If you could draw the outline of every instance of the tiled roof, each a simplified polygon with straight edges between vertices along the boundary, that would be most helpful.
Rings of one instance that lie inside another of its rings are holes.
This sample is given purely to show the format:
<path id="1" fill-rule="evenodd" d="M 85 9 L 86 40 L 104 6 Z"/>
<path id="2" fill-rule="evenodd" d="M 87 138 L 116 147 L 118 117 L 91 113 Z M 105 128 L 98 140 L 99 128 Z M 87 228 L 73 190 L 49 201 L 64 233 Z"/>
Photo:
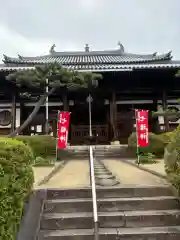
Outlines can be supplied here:
<path id="1" fill-rule="evenodd" d="M 138 69 L 157 69 L 170 68 L 179 69 L 180 67 L 180 61 L 173 61 L 169 63 L 156 63 L 146 64 L 123 64 L 125 65 L 119 64 L 110 64 L 112 65 L 107 64 L 89 65 L 88 64 L 88 68 L 86 65 L 64 65 L 64 67 L 75 70 L 82 71 L 100 72 L 117 71 L 130 71 Z M 8 71 L 6 72 L 13 71 L 17 71 L 24 70 L 33 69 L 36 67 L 34 66 L 25 65 L 17 66 L 8 66 L 4 64 L 5 65 L 0 65 L 0 71 Z"/>
<path id="2" fill-rule="evenodd" d="M 119 44 L 120 48 L 116 50 L 104 51 L 89 51 L 88 45 L 86 45 L 85 51 L 63 52 L 55 52 L 54 49 L 55 46 L 52 46 L 49 55 L 46 55 L 34 57 L 25 57 L 18 55 L 18 57 L 16 58 L 9 57 L 5 55 L 3 60 L 4 66 L 0 68 L 1 71 L 9 68 L 10 69 L 17 68 L 22 69 L 31 67 L 36 65 L 56 62 L 68 68 L 73 69 L 79 70 L 102 71 L 127 69 L 144 68 L 180 67 L 180 63 L 172 61 L 171 51 L 165 54 L 158 55 L 157 53 L 149 54 L 134 54 L 125 52 L 122 44 Z"/>

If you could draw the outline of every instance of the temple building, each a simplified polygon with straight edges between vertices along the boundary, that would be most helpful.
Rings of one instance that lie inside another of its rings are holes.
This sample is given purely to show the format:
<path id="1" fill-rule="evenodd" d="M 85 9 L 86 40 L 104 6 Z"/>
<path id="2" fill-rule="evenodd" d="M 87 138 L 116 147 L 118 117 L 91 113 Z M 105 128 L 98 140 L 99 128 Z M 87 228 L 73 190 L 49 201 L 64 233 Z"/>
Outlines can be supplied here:
<path id="1" fill-rule="evenodd" d="M 91 96 L 92 112 L 92 132 L 97 138 L 99 144 L 108 144 L 114 141 L 119 141 L 123 144 L 126 144 L 129 136 L 134 130 L 135 126 L 135 109 L 149 109 L 149 131 L 157 133 L 170 130 L 177 126 L 180 121 L 178 118 L 169 120 L 163 117 L 152 117 L 152 111 L 160 111 L 168 108 L 172 108 L 179 111 L 180 105 L 178 101 L 180 94 L 180 79 L 175 76 L 180 67 L 180 61 L 172 60 L 172 56 L 171 52 L 163 54 L 151 53 L 153 54 L 136 54 L 126 52 L 124 46 L 118 42 L 118 48 L 114 50 L 92 51 L 87 43 L 83 51 L 63 52 L 59 52 L 55 51 L 55 45 L 52 46 L 48 55 L 33 57 L 25 57 L 19 55 L 15 58 L 4 55 L 3 62 L 0 66 L 0 134 L 5 135 L 20 125 L 27 117 L 34 107 L 40 92 L 34 92 L 32 99 L 22 98 L 16 85 L 6 80 L 6 77 L 10 72 L 34 68 L 34 66 L 49 63 L 57 62 L 67 68 L 82 71 L 90 71 L 102 74 L 103 79 L 99 81 L 98 87 L 93 91 Z M 73 90 L 63 91 L 59 89 L 50 97 L 48 102 L 49 122 L 52 127 L 52 134 L 56 137 L 56 122 L 58 110 L 67 110 L 71 112 L 71 118 L 69 138 L 70 144 L 84 144 L 89 132 L 88 90 Z M 29 135 L 38 134 L 44 134 L 45 130 L 45 105 L 43 105 L 37 115 L 28 127 L 21 134 Z"/>

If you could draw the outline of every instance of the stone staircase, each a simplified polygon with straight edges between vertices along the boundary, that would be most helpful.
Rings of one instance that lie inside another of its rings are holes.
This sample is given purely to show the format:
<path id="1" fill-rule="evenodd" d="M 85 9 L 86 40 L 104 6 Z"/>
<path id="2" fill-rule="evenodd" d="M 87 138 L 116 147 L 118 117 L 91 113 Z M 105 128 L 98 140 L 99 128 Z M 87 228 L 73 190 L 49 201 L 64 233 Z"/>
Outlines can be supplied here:
<path id="1" fill-rule="evenodd" d="M 130 155 L 133 155 L 128 152 L 128 149 L 126 145 L 95 145 L 97 146 L 93 146 L 93 147 L 96 157 L 107 158 L 111 158 L 111 157 L 115 158 L 118 157 L 125 158 L 134 157 Z M 82 159 L 86 158 L 87 159 L 89 155 L 89 146 L 87 145 L 83 145 L 81 146 L 69 146 L 64 150 L 60 152 L 59 151 L 59 156 L 62 156 L 63 154 L 63 158 L 70 157 L 74 159 Z"/>
<path id="2" fill-rule="evenodd" d="M 171 240 L 180 239 L 180 218 L 179 203 L 176 197 L 173 196 L 169 188 L 165 186 L 146 186 L 120 185 L 120 187 L 114 187 L 98 188 L 97 191 L 99 219 L 99 230 L 100 240 L 119 240 L 127 239 L 140 240 Z M 93 232 L 93 219 L 92 210 L 91 189 L 74 189 L 72 190 L 47 190 L 45 199 L 43 202 L 42 211 L 37 239 L 40 240 L 90 240 L 94 239 Z"/>

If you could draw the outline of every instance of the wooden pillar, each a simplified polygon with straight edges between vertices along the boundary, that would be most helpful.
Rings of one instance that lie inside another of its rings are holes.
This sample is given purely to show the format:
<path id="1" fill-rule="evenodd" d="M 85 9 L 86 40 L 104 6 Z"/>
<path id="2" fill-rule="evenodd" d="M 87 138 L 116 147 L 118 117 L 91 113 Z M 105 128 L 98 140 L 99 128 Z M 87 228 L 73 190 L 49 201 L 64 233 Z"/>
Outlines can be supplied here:
<path id="1" fill-rule="evenodd" d="M 63 96 L 63 110 L 65 111 L 69 111 L 69 105 L 67 95 L 67 93 L 64 93 Z"/>
<path id="2" fill-rule="evenodd" d="M 112 99 L 110 99 L 110 110 L 109 114 L 110 114 L 109 118 L 110 122 L 109 120 L 110 124 L 110 134 L 111 138 L 110 141 L 112 141 L 114 136 L 114 125 L 113 112 L 113 108 Z"/>
<path id="3" fill-rule="evenodd" d="M 16 92 L 14 91 L 12 95 L 12 101 L 11 116 L 11 132 L 15 130 L 16 128 Z"/>
<path id="4" fill-rule="evenodd" d="M 163 89 L 162 96 L 162 101 L 163 111 L 167 111 L 168 104 L 167 101 L 167 92 L 164 90 Z M 165 132 L 169 131 L 169 123 L 168 116 L 164 116 L 165 131 L 167 131 Z"/>
<path id="5" fill-rule="evenodd" d="M 113 91 L 112 95 L 112 99 L 110 101 L 110 123 L 112 131 L 112 137 L 113 139 L 111 140 L 116 141 L 119 139 L 117 139 L 116 128 L 116 120 L 117 110 L 116 99 L 116 95 L 114 91 Z"/>
<path id="6" fill-rule="evenodd" d="M 161 132 L 160 131 L 160 129 L 158 121 L 158 117 L 153 117 L 152 115 L 152 132 L 157 133 Z M 158 103 L 157 99 L 153 99 L 153 102 L 152 111 L 157 112 L 157 109 Z"/>

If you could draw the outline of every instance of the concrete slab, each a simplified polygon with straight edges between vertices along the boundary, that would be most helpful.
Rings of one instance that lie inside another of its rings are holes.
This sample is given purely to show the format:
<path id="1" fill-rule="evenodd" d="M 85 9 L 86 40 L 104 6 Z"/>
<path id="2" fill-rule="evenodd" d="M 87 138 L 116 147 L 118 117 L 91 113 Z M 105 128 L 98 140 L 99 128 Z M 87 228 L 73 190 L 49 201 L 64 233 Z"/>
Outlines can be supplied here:
<path id="1" fill-rule="evenodd" d="M 34 187 L 38 185 L 38 183 L 44 179 L 47 175 L 49 175 L 54 168 L 54 166 L 49 166 L 44 167 L 33 167 L 35 181 L 34 183 Z"/>
<path id="2" fill-rule="evenodd" d="M 43 188 L 75 188 L 88 187 L 90 186 L 89 175 L 89 165 L 88 160 L 74 160 L 70 161 L 58 172 L 44 185 L 40 186 Z"/>
<path id="3" fill-rule="evenodd" d="M 162 179 L 149 173 L 139 169 L 126 163 L 127 162 L 122 160 L 106 159 L 108 160 L 103 160 L 103 162 L 107 168 L 111 171 L 122 184 L 135 184 L 146 185 L 144 184 L 151 185 L 160 185 L 164 184 L 166 185 L 168 184 L 166 180 L 164 179 Z"/>
<path id="4" fill-rule="evenodd" d="M 143 168 L 151 170 L 161 174 L 165 176 L 166 176 L 166 174 L 164 166 L 164 159 L 160 159 L 159 161 L 158 159 L 158 162 L 154 164 L 145 164 L 141 165 L 143 166 Z"/>

